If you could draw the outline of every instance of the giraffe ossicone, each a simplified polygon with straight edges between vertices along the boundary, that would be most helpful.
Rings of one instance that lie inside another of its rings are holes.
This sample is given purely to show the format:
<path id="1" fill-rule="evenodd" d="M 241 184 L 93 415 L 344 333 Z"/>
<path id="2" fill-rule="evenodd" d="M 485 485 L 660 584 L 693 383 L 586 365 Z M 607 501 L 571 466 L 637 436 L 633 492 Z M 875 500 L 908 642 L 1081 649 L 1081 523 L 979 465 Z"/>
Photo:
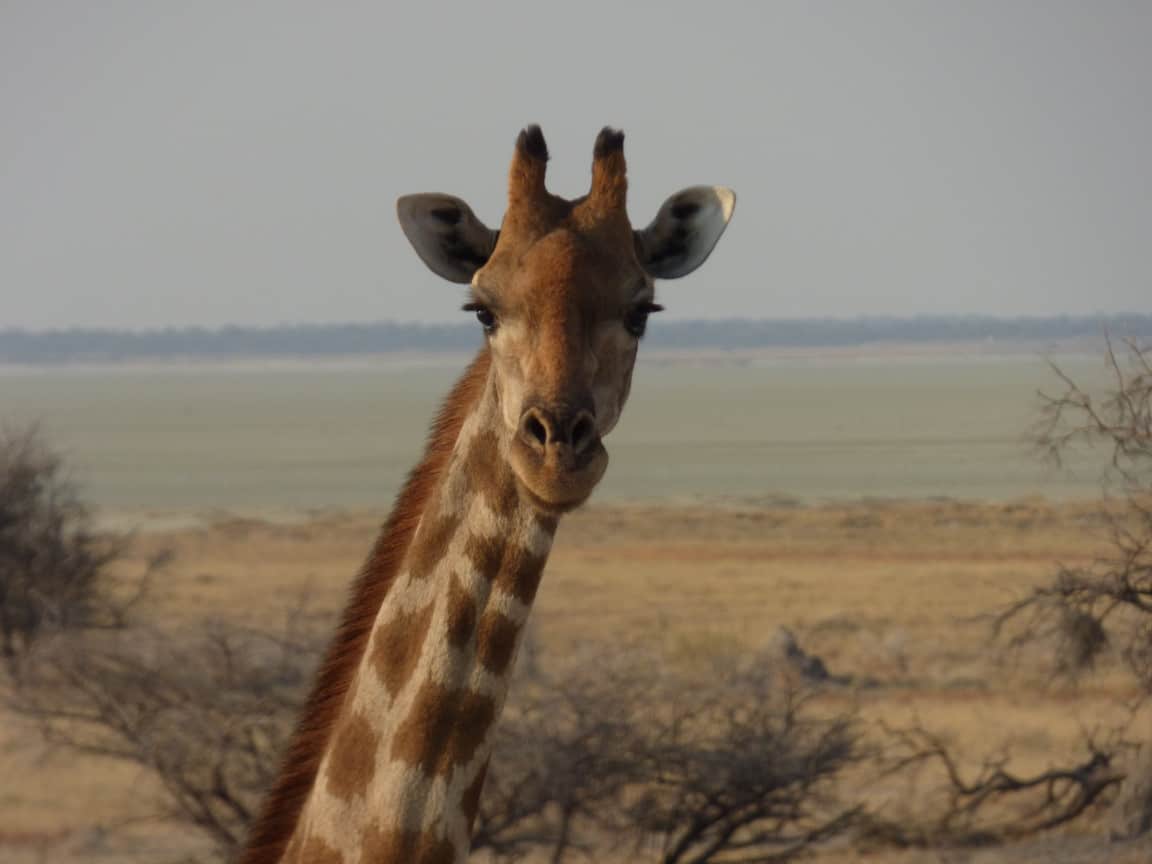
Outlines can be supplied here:
<path id="1" fill-rule="evenodd" d="M 396 205 L 402 228 L 420 258 L 439 276 L 471 286 L 469 304 L 485 333 L 485 345 L 443 404 L 422 459 L 412 473 L 362 570 L 286 755 L 283 768 L 241 855 L 241 864 L 459 864 L 465 860 L 493 739 L 517 651 L 560 517 L 587 499 L 607 468 L 603 439 L 617 423 L 628 396 L 638 344 L 654 304 L 654 280 L 686 276 L 706 260 L 732 216 L 736 195 L 724 187 L 692 186 L 670 197 L 647 228 L 633 230 L 626 211 L 627 182 L 622 133 L 605 128 L 594 143 L 591 191 L 575 201 L 553 196 L 545 186 L 547 147 L 538 126 L 520 132 L 510 168 L 507 211 L 498 230 L 485 226 L 465 202 L 443 193 L 405 196 Z"/>

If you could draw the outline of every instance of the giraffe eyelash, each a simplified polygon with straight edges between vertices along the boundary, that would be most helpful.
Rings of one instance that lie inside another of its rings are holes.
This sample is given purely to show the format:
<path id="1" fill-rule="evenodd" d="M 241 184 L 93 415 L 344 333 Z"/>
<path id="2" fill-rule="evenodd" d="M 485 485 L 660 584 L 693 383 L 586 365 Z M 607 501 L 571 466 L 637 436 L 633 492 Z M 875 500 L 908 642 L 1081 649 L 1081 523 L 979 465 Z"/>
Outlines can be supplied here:
<path id="1" fill-rule="evenodd" d="M 461 307 L 463 311 L 475 313 L 477 319 L 487 335 L 491 335 L 495 331 L 497 323 L 496 316 L 493 312 L 490 307 L 485 304 L 477 302 L 470 302 L 465 304 Z"/>
<path id="2" fill-rule="evenodd" d="M 664 310 L 662 306 L 653 302 L 646 301 L 637 304 L 629 309 L 625 314 L 623 320 L 624 327 L 630 334 L 638 339 L 642 338 L 645 332 L 649 315 Z"/>

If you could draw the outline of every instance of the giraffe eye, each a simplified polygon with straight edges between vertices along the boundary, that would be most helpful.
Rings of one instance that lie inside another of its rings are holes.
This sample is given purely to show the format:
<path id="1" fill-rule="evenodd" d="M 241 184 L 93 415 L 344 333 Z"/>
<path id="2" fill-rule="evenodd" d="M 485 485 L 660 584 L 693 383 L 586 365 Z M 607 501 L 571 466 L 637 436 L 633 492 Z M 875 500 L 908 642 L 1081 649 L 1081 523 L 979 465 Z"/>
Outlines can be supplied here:
<path id="1" fill-rule="evenodd" d="M 660 311 L 664 308 L 656 303 L 644 302 L 631 307 L 624 316 L 624 326 L 629 333 L 639 339 L 644 335 L 648 318 L 651 313 Z"/>
<path id="2" fill-rule="evenodd" d="M 486 334 L 490 335 L 496 330 L 496 319 L 495 315 L 490 308 L 480 303 L 468 303 L 462 307 L 464 311 L 474 312 L 477 319 L 482 326 Z"/>

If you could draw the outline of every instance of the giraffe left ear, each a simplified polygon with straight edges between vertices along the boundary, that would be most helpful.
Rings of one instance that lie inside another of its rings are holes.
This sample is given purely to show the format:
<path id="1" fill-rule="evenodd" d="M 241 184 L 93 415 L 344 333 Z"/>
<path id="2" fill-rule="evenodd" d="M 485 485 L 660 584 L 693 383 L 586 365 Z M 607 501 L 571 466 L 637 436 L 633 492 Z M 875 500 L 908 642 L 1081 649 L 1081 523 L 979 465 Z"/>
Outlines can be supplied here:
<path id="1" fill-rule="evenodd" d="M 731 218 L 735 207 L 736 195 L 730 188 L 717 186 L 697 186 L 684 189 L 667 199 L 650 225 L 634 233 L 637 254 L 643 267 L 653 278 L 672 279 L 687 275 L 703 264 L 715 246 Z"/>
<path id="2" fill-rule="evenodd" d="M 429 193 L 403 196 L 397 202 L 397 214 L 405 235 L 423 262 L 436 274 L 452 282 L 469 283 L 477 270 L 484 266 L 496 245 L 498 231 L 487 228 L 464 201 L 454 196 Z"/>

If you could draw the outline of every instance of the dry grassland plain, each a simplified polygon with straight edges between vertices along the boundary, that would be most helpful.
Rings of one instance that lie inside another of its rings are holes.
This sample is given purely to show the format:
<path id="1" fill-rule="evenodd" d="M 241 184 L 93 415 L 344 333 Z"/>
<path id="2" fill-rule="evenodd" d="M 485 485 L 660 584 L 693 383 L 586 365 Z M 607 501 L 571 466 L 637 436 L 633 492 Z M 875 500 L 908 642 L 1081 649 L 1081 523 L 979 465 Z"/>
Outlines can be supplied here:
<path id="1" fill-rule="evenodd" d="M 563 522 L 533 616 L 533 637 L 544 661 L 586 645 L 647 645 L 684 664 L 729 663 L 761 649 L 785 626 L 836 675 L 869 685 L 829 688 L 819 699 L 828 711 L 859 710 L 867 728 L 918 722 L 944 737 L 972 770 L 989 755 L 1011 754 L 1011 768 L 1024 773 L 1076 760 L 1085 736 L 1124 722 L 1137 691 L 1115 652 L 1075 684 L 1054 678 L 1051 645 L 1013 653 L 990 636 L 992 615 L 1050 578 L 1060 564 L 1087 563 L 1107 549 L 1096 471 L 1054 476 L 1037 464 L 1025 438 L 1037 406 L 1034 393 L 1055 383 L 1042 351 L 985 355 L 983 345 L 929 351 L 907 349 L 652 359 L 639 367 L 629 411 L 611 441 L 613 465 L 593 504 Z M 336 612 L 384 517 L 384 497 L 416 458 L 428 418 L 463 361 L 204 366 L 0 369 L 0 420 L 13 424 L 39 419 L 64 451 L 105 525 L 145 525 L 134 537 L 129 568 L 165 548 L 175 555 L 157 582 L 148 614 L 193 629 L 217 618 L 274 626 L 305 591 L 315 607 Z M 0 863 L 172 860 L 197 847 L 189 834 L 139 819 L 155 813 L 160 791 L 142 770 L 44 750 L 35 731 L 11 715 L 0 715 Z M 938 852 L 826 851 L 828 862 L 1152 861 L 1150 851 L 1101 844 L 1103 826 L 1088 819 L 1054 839 L 1024 848 Z M 863 794 L 887 816 L 932 806 L 939 789 L 927 775 L 919 784 L 867 782 Z M 1058 355 L 1053 359 L 1088 386 L 1108 385 L 1099 356 Z M 798 497 L 754 498 L 769 489 Z"/>
<path id="2" fill-rule="evenodd" d="M 1069 761 L 1082 752 L 1083 735 L 1124 721 L 1136 691 L 1115 655 L 1076 685 L 1052 679 L 1052 654 L 1042 649 L 1009 655 L 991 637 L 989 615 L 1050 578 L 1057 564 L 1086 563 L 1105 550 L 1100 501 L 1052 503 L 1033 499 L 1002 503 L 938 501 L 803 505 L 767 501 L 687 505 L 593 505 L 564 522 L 534 612 L 534 635 L 544 656 L 591 642 L 645 641 L 686 663 L 724 661 L 765 646 L 779 626 L 792 628 L 804 649 L 821 657 L 832 673 L 870 682 L 871 686 L 839 688 L 822 697 L 829 709 L 858 706 L 867 725 L 920 723 L 945 737 L 972 766 L 990 754 L 1011 753 L 1013 768 L 1026 772 Z M 333 513 L 287 524 L 220 516 L 193 527 L 140 533 L 134 541 L 131 557 L 139 562 L 163 548 L 176 554 L 157 587 L 151 614 L 194 625 L 213 616 L 264 624 L 283 613 L 305 590 L 318 606 L 336 611 L 378 528 L 379 514 Z M 155 811 L 157 791 L 139 769 L 49 752 L 31 744 L 35 733 L 6 716 L 0 732 L 0 861 L 116 860 L 116 827 Z M 943 853 L 828 851 L 826 861 L 1118 861 L 1149 861 L 1149 850 L 1101 845 L 1090 820 L 1057 839 L 1014 849 Z M 902 783 L 869 788 L 870 802 L 893 814 L 929 802 L 935 790 Z M 131 828 L 173 852 L 195 846 L 176 828 Z"/>

